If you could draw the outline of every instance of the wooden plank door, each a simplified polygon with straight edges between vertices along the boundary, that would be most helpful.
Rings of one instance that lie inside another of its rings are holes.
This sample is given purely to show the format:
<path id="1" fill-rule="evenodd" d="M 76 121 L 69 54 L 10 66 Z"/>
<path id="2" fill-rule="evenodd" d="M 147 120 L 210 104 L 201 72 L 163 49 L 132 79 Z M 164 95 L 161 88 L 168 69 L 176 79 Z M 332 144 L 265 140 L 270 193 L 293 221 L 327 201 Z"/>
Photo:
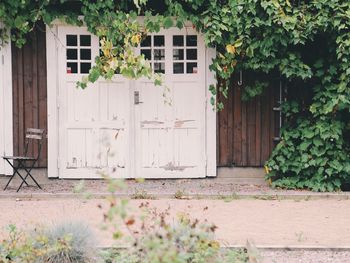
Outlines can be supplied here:
<path id="1" fill-rule="evenodd" d="M 163 74 L 165 85 L 162 87 L 156 86 L 149 80 L 140 80 L 136 81 L 134 93 L 135 99 L 134 103 L 135 109 L 135 155 L 136 173 L 137 177 L 154 178 L 172 178 L 205 177 L 205 154 L 206 150 L 205 143 L 205 51 L 203 39 L 191 28 L 181 29 L 174 29 L 163 30 L 156 34 L 148 36 L 141 44 L 139 50 L 152 64 L 153 71 Z M 164 102 L 171 100 L 171 106 Z M 169 88 L 165 90 L 164 86 Z"/>
<path id="2" fill-rule="evenodd" d="M 24 146 L 26 128 L 38 128 L 47 130 L 47 88 L 46 43 L 45 38 L 47 34 L 43 31 L 44 25 L 39 23 L 35 25 L 34 30 L 28 34 L 25 45 L 21 48 L 16 47 L 12 42 L 12 71 L 13 117 L 13 135 L 14 155 L 24 155 Z M 41 150 L 40 157 L 35 167 L 47 168 L 47 140 L 45 139 Z M 28 154 L 31 156 L 37 156 L 39 148 L 37 143 L 29 144 Z"/>
<path id="3" fill-rule="evenodd" d="M 219 100 L 224 103 L 224 109 L 218 113 L 218 153 L 219 161 L 217 165 L 227 167 L 261 167 L 268 159 L 276 144 L 274 138 L 279 136 L 280 125 L 279 112 L 275 112 L 272 108 L 280 106 L 280 85 L 279 80 L 276 80 L 258 96 L 247 101 L 242 100 L 242 93 L 245 85 L 251 83 L 258 78 L 252 74 L 243 74 L 243 86 L 238 85 L 238 76 L 234 76 L 232 80 L 232 85 L 229 90 L 228 99 L 224 98 L 223 95 L 219 95 Z"/>
<path id="4" fill-rule="evenodd" d="M 88 88 L 84 90 L 76 88 L 76 82 L 88 74 L 89 70 L 93 64 L 93 60 L 99 52 L 99 42 L 97 37 L 92 35 L 84 28 L 60 26 L 59 31 L 60 46 L 59 51 L 59 99 L 58 103 L 59 111 L 59 178 L 96 178 L 101 177 L 99 173 L 108 170 L 110 175 L 117 177 L 128 177 L 130 165 L 130 144 L 129 140 L 130 110 L 130 92 L 128 80 L 116 75 L 112 81 L 99 81 L 94 84 L 89 84 Z"/>

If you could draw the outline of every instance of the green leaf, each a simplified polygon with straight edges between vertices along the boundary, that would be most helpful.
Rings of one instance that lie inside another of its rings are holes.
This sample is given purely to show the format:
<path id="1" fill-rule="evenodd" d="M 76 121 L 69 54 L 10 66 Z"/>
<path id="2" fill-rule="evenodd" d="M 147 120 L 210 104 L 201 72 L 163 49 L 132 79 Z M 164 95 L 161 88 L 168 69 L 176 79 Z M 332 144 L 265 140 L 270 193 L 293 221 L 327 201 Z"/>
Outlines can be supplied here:
<path id="1" fill-rule="evenodd" d="M 173 21 L 171 17 L 166 17 L 164 20 L 163 25 L 165 29 L 167 29 L 173 26 Z"/>
<path id="2" fill-rule="evenodd" d="M 303 134 L 305 138 L 311 139 L 309 138 L 311 138 L 315 135 L 313 131 L 309 130 L 304 130 Z"/>
<path id="3" fill-rule="evenodd" d="M 92 83 L 96 82 L 99 77 L 100 77 L 100 73 L 98 69 L 99 68 L 94 67 L 90 70 L 88 78 L 91 83 L 92 81 Z"/>
<path id="4" fill-rule="evenodd" d="M 233 47 L 237 47 L 235 48 L 242 46 L 243 42 L 243 39 L 241 38 L 239 39 L 236 41 L 235 41 L 233 45 L 235 46 Z"/>
<path id="5" fill-rule="evenodd" d="M 305 141 L 300 144 L 300 148 L 303 152 L 304 151 L 308 148 L 311 143 L 312 142 L 306 141 Z"/>
<path id="6" fill-rule="evenodd" d="M 321 139 L 317 138 L 313 138 L 313 143 L 315 146 L 319 146 L 323 145 L 323 141 Z"/>
<path id="7" fill-rule="evenodd" d="M 176 27 L 180 29 L 181 29 L 185 26 L 184 25 L 183 21 L 179 20 L 177 20 L 176 23 Z"/>

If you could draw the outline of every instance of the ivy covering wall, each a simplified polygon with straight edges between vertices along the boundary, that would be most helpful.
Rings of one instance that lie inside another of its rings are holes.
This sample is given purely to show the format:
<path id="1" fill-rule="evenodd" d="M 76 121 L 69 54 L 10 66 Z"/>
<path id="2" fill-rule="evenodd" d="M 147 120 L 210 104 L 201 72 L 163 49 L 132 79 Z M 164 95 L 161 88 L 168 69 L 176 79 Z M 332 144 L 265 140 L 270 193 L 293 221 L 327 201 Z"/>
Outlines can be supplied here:
<path id="1" fill-rule="evenodd" d="M 256 83 L 245 88 L 244 97 L 249 98 L 260 94 L 262 90 L 269 87 L 269 76 L 273 75 L 281 78 L 286 94 L 286 100 L 282 105 L 284 119 L 281 140 L 266 165 L 267 177 L 274 186 L 289 188 L 305 188 L 317 191 L 333 191 L 346 187 L 350 182 L 350 1 L 346 0 L 179 0 L 166 0 L 161 6 L 158 1 L 145 0 L 125 1 L 101 0 L 62 1 L 36 0 L 2 0 L 0 4 L 0 20 L 6 27 L 1 32 L 1 41 L 8 41 L 4 30 L 11 29 L 11 39 L 19 46 L 24 44 L 26 34 L 32 30 L 38 20 L 43 20 L 47 25 L 57 18 L 65 19 L 67 23 L 81 25 L 81 14 L 89 31 L 99 36 L 101 40 L 103 54 L 96 58 L 96 65 L 91 70 L 89 76 L 79 82 L 78 87 L 85 88 L 100 77 L 111 78 L 116 70 L 128 78 L 149 77 L 158 85 L 162 85 L 162 76 L 153 73 L 145 57 L 133 54 L 133 47 L 137 46 L 148 33 L 157 32 L 161 27 L 168 28 L 174 26 L 182 28 L 187 20 L 192 22 L 195 28 L 204 35 L 206 46 L 216 48 L 217 54 L 209 68 L 216 73 L 218 85 L 208 87 L 213 94 L 212 103 L 217 110 L 222 109 L 222 103 L 214 99 L 219 92 L 226 96 L 230 83 L 230 76 L 237 70 L 255 71 L 259 77 Z M 146 17 L 142 24 L 136 17 L 140 15 Z"/>

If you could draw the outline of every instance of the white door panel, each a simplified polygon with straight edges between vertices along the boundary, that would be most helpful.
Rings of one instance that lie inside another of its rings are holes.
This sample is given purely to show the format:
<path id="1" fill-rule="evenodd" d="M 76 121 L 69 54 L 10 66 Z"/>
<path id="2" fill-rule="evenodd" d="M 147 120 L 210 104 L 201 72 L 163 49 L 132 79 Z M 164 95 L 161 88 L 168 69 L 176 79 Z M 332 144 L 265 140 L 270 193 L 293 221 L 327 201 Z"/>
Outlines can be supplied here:
<path id="1" fill-rule="evenodd" d="M 99 80 L 84 90 L 76 87 L 76 83 L 82 78 L 93 64 L 93 60 L 98 53 L 99 44 L 97 37 L 93 36 L 83 28 L 69 27 L 59 27 L 59 34 L 60 42 L 64 44 L 60 46 L 60 77 L 59 100 L 59 173 L 61 178 L 98 178 L 105 169 L 110 169 L 114 171 L 111 175 L 118 177 L 127 177 L 129 172 L 129 147 L 128 149 L 130 114 L 129 110 L 130 106 L 129 100 L 130 96 L 129 82 L 127 79 L 116 76 L 114 81 Z"/>
<path id="2" fill-rule="evenodd" d="M 155 86 L 148 80 L 141 79 L 136 82 L 136 90 L 142 103 L 135 105 L 136 159 L 136 173 L 138 177 L 155 178 L 174 178 L 205 177 L 205 58 L 205 50 L 201 37 L 197 35 L 195 31 L 190 29 L 172 29 L 161 31 L 157 34 L 151 35 L 147 46 L 139 48 L 141 53 L 145 50 L 151 50 L 150 60 L 154 69 L 163 70 L 155 65 L 164 63 L 164 83 L 169 89 L 164 98 L 164 88 Z M 156 37 L 164 36 L 164 46 L 158 45 Z M 187 37 L 197 40 L 187 44 Z M 164 50 L 164 56 L 158 56 L 160 50 Z M 171 100 L 171 105 L 164 103 L 167 99 Z M 193 53 L 187 55 L 188 50 Z"/>

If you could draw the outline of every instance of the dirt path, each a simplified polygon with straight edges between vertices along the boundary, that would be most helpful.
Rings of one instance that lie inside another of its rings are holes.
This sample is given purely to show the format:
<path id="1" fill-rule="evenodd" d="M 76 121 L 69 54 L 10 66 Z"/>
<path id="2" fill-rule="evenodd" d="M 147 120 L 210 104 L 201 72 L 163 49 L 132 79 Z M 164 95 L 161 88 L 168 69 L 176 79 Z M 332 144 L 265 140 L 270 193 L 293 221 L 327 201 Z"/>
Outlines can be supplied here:
<path id="1" fill-rule="evenodd" d="M 234 200 L 228 203 L 221 200 L 147 200 L 151 205 L 161 210 L 171 207 L 171 218 L 180 213 L 188 213 L 192 218 L 206 219 L 218 226 L 216 234 L 219 241 L 224 245 L 245 245 L 247 238 L 251 239 L 259 246 L 320 246 L 329 247 L 350 246 L 350 200 L 314 200 L 297 202 L 292 200 L 277 201 L 265 200 Z M 95 229 L 100 246 L 107 246 L 111 244 L 110 234 L 100 229 L 102 221 L 102 211 L 98 208 L 99 204 L 106 205 L 105 200 L 92 200 L 64 199 L 56 200 L 52 199 L 43 201 L 25 200 L 21 201 L 11 200 L 0 200 L 1 213 L 0 218 L 0 224 L 1 230 L 0 237 L 4 235 L 4 227 L 12 222 L 22 228 L 32 228 L 36 225 L 62 221 L 70 219 L 87 221 Z M 130 200 L 130 207 L 135 211 L 143 200 Z"/>

